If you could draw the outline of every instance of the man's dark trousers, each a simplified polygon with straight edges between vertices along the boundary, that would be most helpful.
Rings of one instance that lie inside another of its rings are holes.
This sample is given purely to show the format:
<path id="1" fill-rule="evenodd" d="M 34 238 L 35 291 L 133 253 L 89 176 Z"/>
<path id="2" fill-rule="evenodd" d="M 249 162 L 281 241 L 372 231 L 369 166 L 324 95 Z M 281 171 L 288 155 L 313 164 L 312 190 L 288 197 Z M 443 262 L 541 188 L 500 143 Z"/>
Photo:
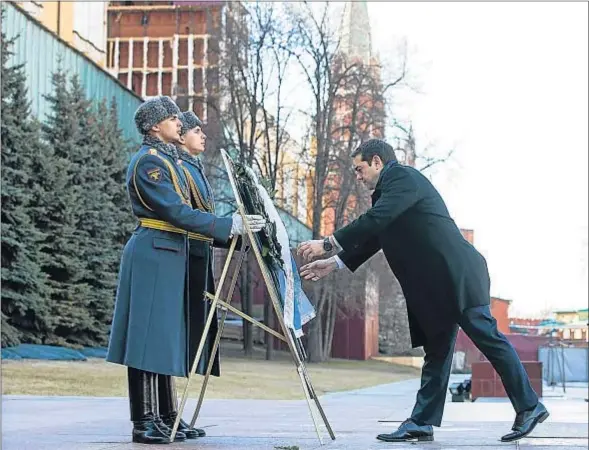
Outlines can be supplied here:
<path id="1" fill-rule="evenodd" d="M 492 317 L 489 305 L 467 308 L 459 319 L 459 323 L 447 332 L 434 339 L 424 346 L 425 356 L 422 370 L 421 387 L 417 394 L 416 403 L 412 413 L 411 418 L 420 424 L 441 425 L 452 362 L 456 337 L 459 325 L 489 361 L 501 378 L 506 392 L 514 408 L 517 413 L 535 407 L 538 402 L 538 397 L 532 387 L 528 376 L 518 356 L 513 347 L 503 334 L 498 331 L 496 320 Z"/>

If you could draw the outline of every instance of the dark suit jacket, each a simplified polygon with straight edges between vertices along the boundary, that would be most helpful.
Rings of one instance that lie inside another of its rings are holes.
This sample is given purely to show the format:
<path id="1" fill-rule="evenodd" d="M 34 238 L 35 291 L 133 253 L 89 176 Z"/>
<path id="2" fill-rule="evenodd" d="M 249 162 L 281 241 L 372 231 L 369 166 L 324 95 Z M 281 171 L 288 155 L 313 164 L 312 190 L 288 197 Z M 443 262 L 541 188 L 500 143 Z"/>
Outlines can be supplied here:
<path id="1" fill-rule="evenodd" d="M 416 169 L 391 162 L 383 169 L 372 197 L 372 208 L 357 219 L 333 234 L 343 249 L 339 256 L 348 268 L 354 271 L 378 251 L 382 249 L 390 266 L 401 285 L 407 304 L 412 342 L 414 347 L 421 346 L 456 323 L 458 315 L 468 307 L 490 304 L 488 268 L 484 258 L 463 236 L 450 215 L 442 198 L 427 178 Z"/>

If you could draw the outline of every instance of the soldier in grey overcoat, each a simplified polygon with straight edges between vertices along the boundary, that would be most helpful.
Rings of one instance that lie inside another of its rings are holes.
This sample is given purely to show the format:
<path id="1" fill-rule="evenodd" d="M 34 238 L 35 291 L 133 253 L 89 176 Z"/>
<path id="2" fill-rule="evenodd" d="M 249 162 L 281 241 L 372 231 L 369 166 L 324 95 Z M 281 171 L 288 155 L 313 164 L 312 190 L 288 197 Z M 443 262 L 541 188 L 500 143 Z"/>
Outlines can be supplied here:
<path id="1" fill-rule="evenodd" d="M 215 288 L 213 274 L 213 246 L 227 247 L 226 243 L 216 240 L 212 242 L 189 238 L 188 286 L 189 298 L 186 311 L 188 319 L 189 346 L 188 350 L 190 362 L 194 360 L 202 336 L 209 312 L 210 304 L 205 297 L 206 293 L 215 294 Z M 215 213 L 213 192 L 204 172 L 204 167 L 198 155 L 205 150 L 206 136 L 202 128 L 203 124 L 193 111 L 180 113 L 181 128 L 180 137 L 176 144 L 179 159 L 178 163 L 188 185 L 192 207 L 200 211 Z M 159 405 L 160 416 L 166 425 L 173 427 L 178 411 L 175 381 L 171 375 L 158 375 Z M 220 376 L 220 359 L 218 350 L 213 357 L 212 352 L 218 328 L 217 311 L 205 339 L 203 350 L 196 372 L 203 375 L 212 357 L 213 359 L 212 376 Z M 178 429 L 185 434 L 187 439 L 193 439 L 207 435 L 203 429 L 191 427 L 181 418 Z"/>
<path id="2" fill-rule="evenodd" d="M 190 338 L 187 310 L 188 263 L 189 239 L 201 242 L 227 241 L 246 232 L 242 217 L 237 214 L 227 218 L 218 217 L 212 213 L 193 209 L 191 205 L 189 185 L 178 163 L 178 154 L 173 144 L 179 137 L 181 123 L 178 118 L 180 111 L 169 97 L 156 97 L 143 103 L 136 111 L 135 122 L 144 139 L 139 151 L 132 156 L 126 176 L 126 184 L 133 213 L 140 222 L 124 249 L 120 268 L 114 313 L 106 361 L 128 366 L 129 395 L 134 442 L 168 444 L 171 429 L 160 419 L 158 404 L 158 374 L 184 377 L 188 375 L 191 363 L 189 356 Z M 252 231 L 258 231 L 264 226 L 264 219 L 259 216 L 245 216 Z M 176 440 L 185 439 L 185 434 L 176 434 Z"/>

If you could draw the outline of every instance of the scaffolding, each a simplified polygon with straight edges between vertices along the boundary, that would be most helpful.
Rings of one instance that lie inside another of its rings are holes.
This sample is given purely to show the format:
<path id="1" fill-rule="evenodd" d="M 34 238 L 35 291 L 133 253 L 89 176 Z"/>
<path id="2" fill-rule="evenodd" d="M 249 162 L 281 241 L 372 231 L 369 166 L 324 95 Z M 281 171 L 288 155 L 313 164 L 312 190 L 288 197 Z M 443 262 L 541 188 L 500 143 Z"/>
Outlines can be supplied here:
<path id="1" fill-rule="evenodd" d="M 240 10 L 229 2 L 195 2 L 191 4 L 175 4 L 171 2 L 159 5 L 148 2 L 111 2 L 108 9 L 107 67 L 111 74 L 144 99 L 164 95 L 172 97 L 182 109 L 194 110 L 206 124 L 210 115 L 209 106 L 219 87 L 218 73 L 221 54 L 227 14 L 233 15 Z"/>

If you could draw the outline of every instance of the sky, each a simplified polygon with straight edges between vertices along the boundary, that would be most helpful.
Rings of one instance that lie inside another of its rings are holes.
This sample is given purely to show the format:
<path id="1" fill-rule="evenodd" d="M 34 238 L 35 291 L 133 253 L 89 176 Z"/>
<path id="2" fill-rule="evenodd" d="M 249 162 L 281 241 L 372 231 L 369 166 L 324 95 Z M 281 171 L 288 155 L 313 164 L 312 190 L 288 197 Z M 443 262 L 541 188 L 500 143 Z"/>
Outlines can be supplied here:
<path id="1" fill-rule="evenodd" d="M 372 47 L 386 63 L 394 60 L 399 43 L 406 40 L 408 47 L 410 80 L 415 89 L 405 89 L 395 94 L 394 116 L 413 122 L 418 150 L 428 145 L 442 154 L 451 148 L 455 149 L 451 160 L 431 173 L 431 180 L 440 192 L 459 227 L 474 230 L 475 247 L 487 258 L 491 279 L 491 295 L 512 300 L 510 315 L 533 317 L 552 309 L 587 307 L 588 161 L 588 3 L 368 3 L 372 32 Z"/>
<path id="2" fill-rule="evenodd" d="M 474 229 L 474 244 L 487 260 L 491 278 L 491 295 L 512 300 L 510 315 L 515 316 L 537 317 L 552 309 L 586 308 L 588 300 L 588 52 L 588 2 L 455 2 L 451 3 L 399 2 L 367 2 L 372 32 L 372 47 L 386 67 L 398 60 L 398 50 L 403 42 L 407 42 L 410 87 L 393 92 L 392 113 L 396 119 L 413 124 L 418 150 L 428 147 L 441 155 L 454 148 L 452 159 L 427 173 L 445 200 L 452 216 L 460 228 Z M 299 81 L 295 81 L 289 96 L 309 110 Z M 332 22 L 340 23 L 343 3 L 334 5 Z M 311 5 L 319 11 L 323 6 L 318 2 Z"/>

